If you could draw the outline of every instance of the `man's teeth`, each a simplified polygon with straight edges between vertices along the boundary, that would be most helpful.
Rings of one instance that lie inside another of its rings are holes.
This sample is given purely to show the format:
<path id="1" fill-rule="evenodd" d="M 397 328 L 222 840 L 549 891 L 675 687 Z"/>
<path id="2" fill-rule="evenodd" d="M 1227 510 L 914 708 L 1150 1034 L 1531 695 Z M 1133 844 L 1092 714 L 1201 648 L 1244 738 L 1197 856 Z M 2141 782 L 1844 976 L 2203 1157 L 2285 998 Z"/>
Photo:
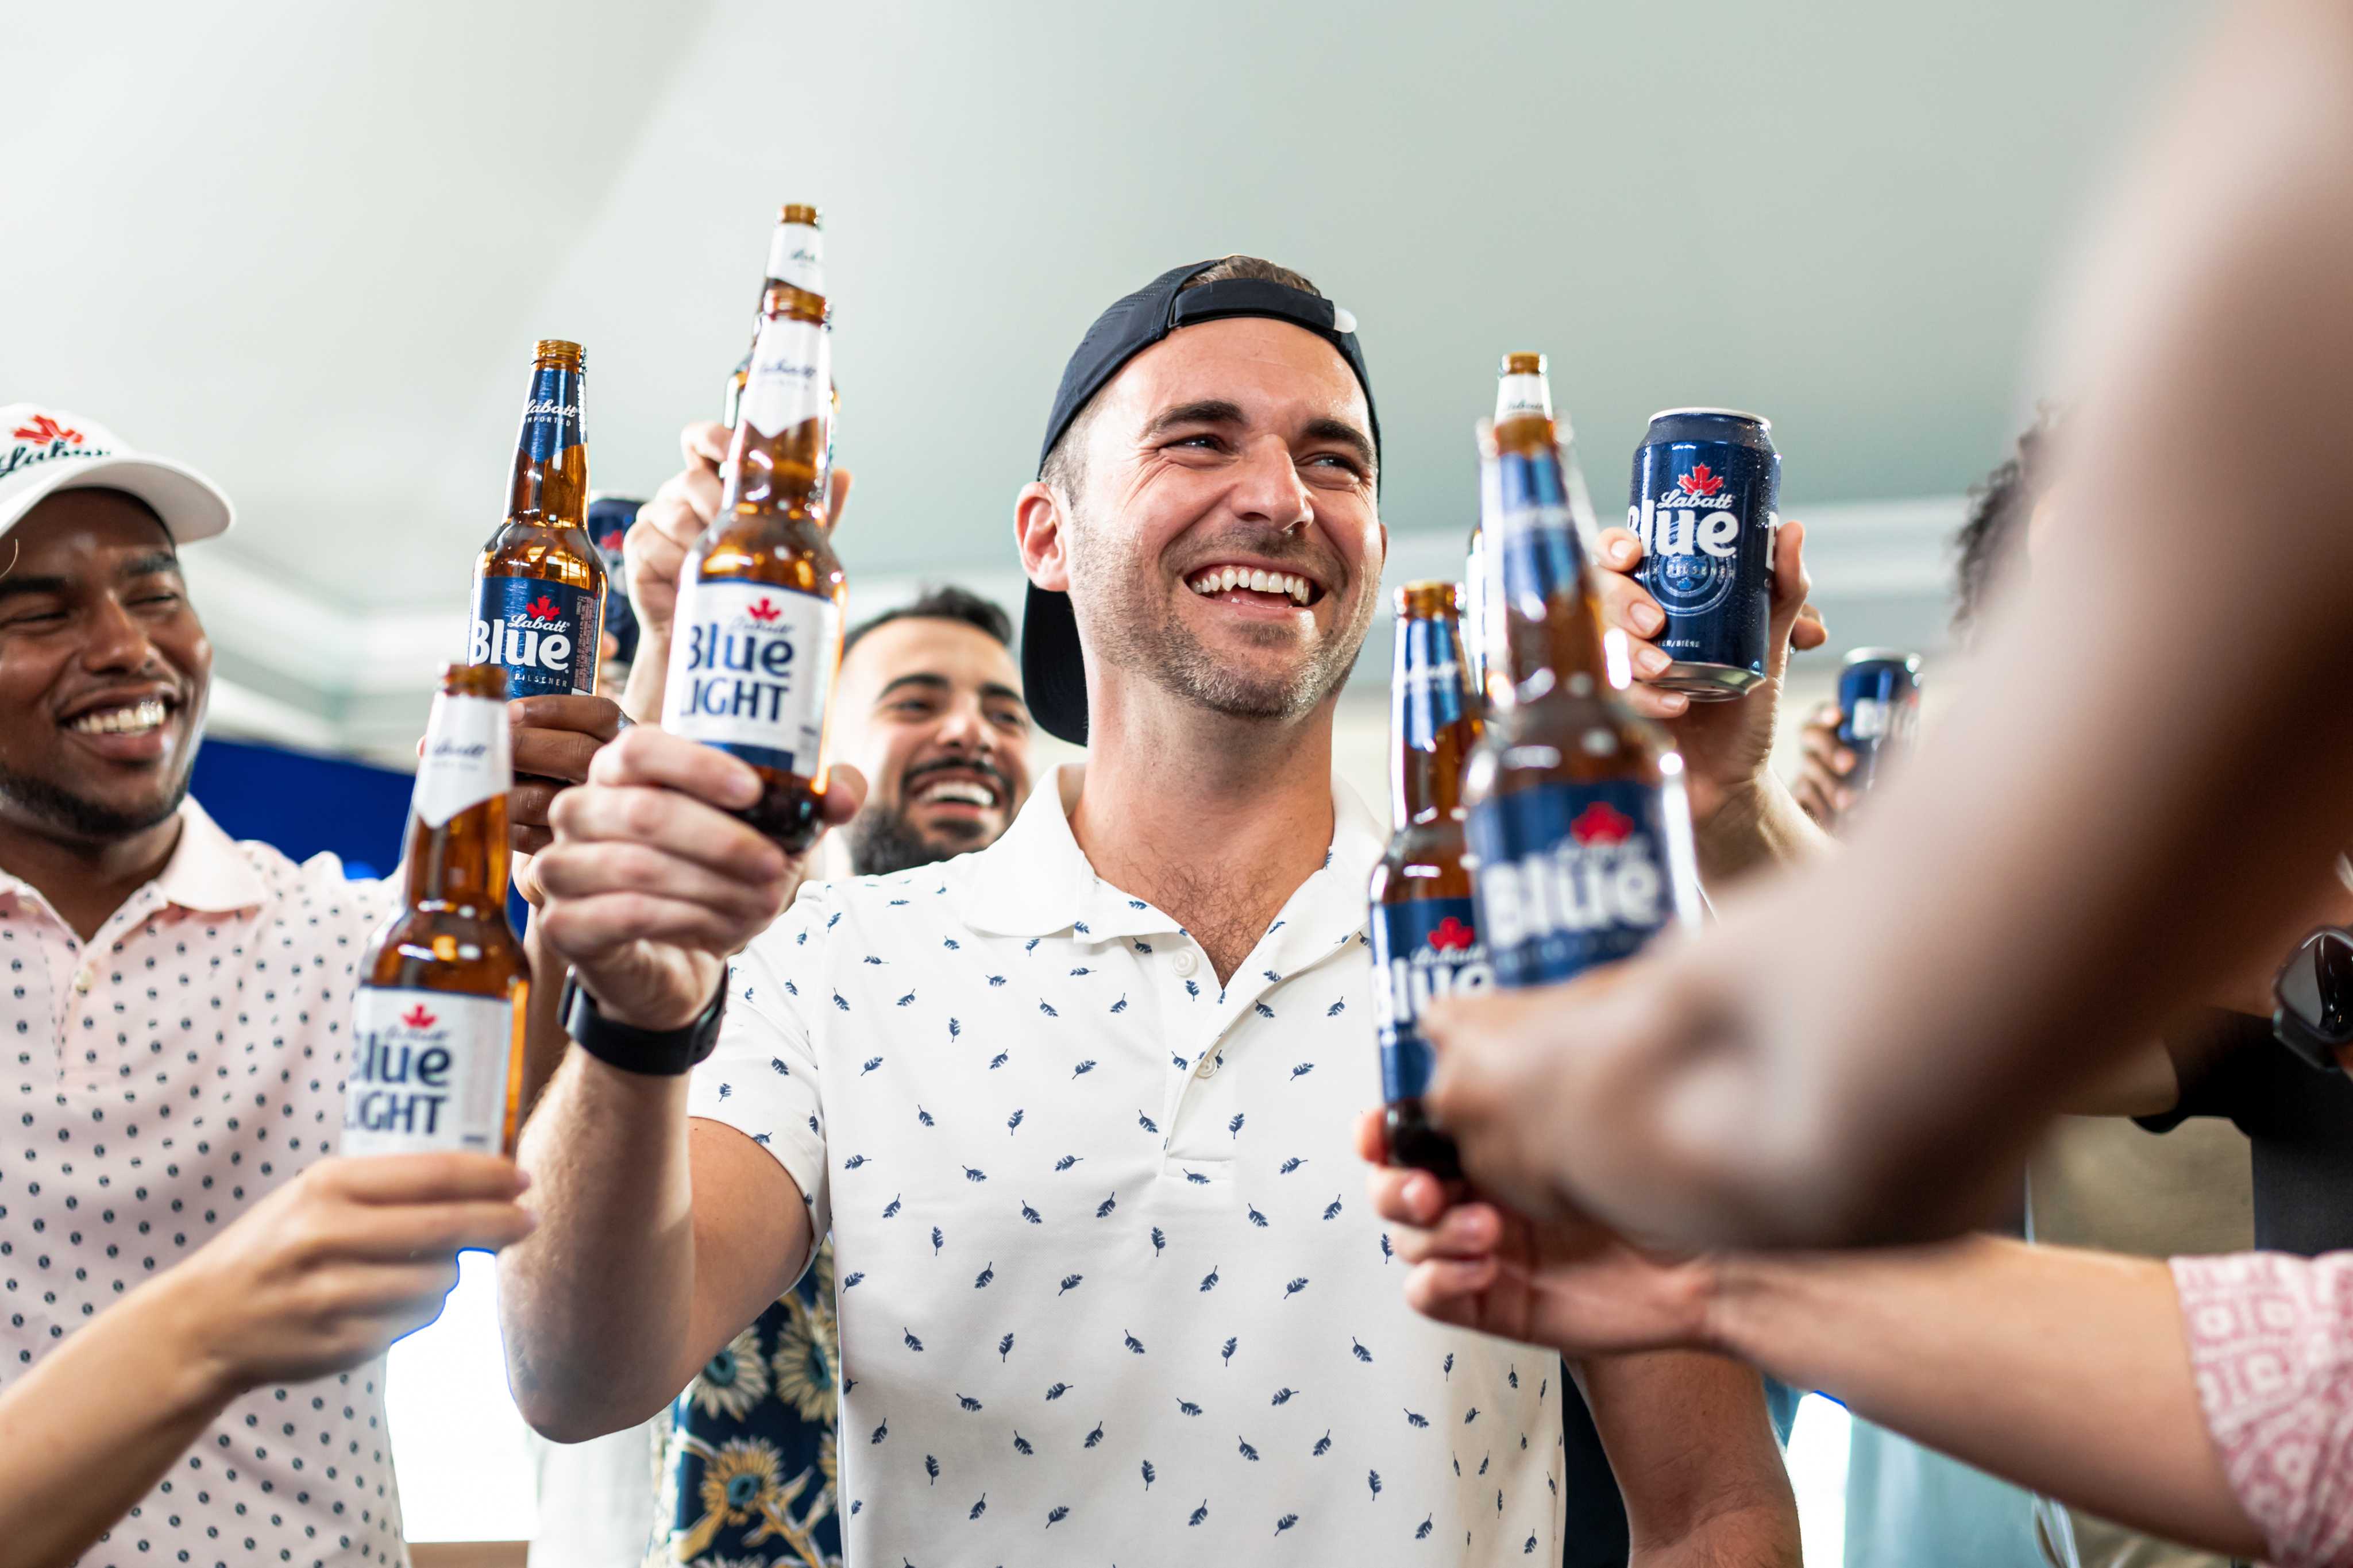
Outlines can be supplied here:
<path id="1" fill-rule="evenodd" d="M 956 780 L 943 780 L 924 788 L 921 797 L 923 801 L 957 801 L 983 807 L 994 806 L 997 798 L 988 788 L 979 784 Z"/>
<path id="2" fill-rule="evenodd" d="M 162 701 L 150 700 L 126 708 L 99 710 L 78 718 L 69 727 L 76 731 L 91 734 L 141 732 L 160 727 L 166 719 L 166 707 Z"/>
<path id="3" fill-rule="evenodd" d="M 1197 594 L 1208 596 L 1239 588 L 1262 593 L 1285 595 L 1303 606 L 1308 603 L 1314 589 L 1304 578 L 1290 574 L 1232 566 L 1210 568 L 1191 579 L 1190 585 Z"/>

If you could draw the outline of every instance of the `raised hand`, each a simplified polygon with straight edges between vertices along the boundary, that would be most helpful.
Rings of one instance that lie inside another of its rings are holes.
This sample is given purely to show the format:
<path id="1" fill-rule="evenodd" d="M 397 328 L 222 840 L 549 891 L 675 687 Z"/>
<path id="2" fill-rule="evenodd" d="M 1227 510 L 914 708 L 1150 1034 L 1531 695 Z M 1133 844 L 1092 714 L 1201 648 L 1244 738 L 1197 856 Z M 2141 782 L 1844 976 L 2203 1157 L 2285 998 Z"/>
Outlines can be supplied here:
<path id="1" fill-rule="evenodd" d="M 681 1027 L 702 1013 L 717 991 L 728 959 L 786 908 L 806 874 L 807 857 L 794 858 L 730 814 L 758 799 L 760 782 L 752 769 L 721 751 L 638 724 L 596 752 L 586 783 L 557 795 L 550 813 L 553 845 L 535 858 L 533 869 L 542 895 L 537 921 L 543 942 L 568 963 L 607 1017 L 649 1029 Z M 830 773 L 822 808 L 828 826 L 847 823 L 862 805 L 866 784 L 854 769 L 837 767 Z"/>
<path id="2" fill-rule="evenodd" d="M 1799 805 L 1818 826 L 1834 833 L 1842 815 L 1852 807 L 1853 789 L 1845 781 L 1855 766 L 1855 755 L 1840 742 L 1837 731 L 1843 719 L 1842 710 L 1833 702 L 1820 704 L 1807 718 L 1800 731 L 1800 762 L 1789 786 Z"/>

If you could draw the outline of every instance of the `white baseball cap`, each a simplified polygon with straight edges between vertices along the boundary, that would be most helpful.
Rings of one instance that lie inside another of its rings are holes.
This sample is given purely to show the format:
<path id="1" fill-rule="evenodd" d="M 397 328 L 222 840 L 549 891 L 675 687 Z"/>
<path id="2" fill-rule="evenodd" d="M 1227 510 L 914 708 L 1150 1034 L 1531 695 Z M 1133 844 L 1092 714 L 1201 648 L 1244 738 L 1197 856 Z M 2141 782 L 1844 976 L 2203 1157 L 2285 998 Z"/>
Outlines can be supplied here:
<path id="1" fill-rule="evenodd" d="M 235 511 L 227 496 L 206 477 L 179 462 L 135 451 L 104 426 L 60 409 L 20 402 L 0 406 L 0 536 L 10 531 L 40 501 L 54 493 L 73 489 L 100 488 L 117 489 L 139 499 L 153 510 L 176 544 L 185 544 L 218 535 L 230 528 Z"/>

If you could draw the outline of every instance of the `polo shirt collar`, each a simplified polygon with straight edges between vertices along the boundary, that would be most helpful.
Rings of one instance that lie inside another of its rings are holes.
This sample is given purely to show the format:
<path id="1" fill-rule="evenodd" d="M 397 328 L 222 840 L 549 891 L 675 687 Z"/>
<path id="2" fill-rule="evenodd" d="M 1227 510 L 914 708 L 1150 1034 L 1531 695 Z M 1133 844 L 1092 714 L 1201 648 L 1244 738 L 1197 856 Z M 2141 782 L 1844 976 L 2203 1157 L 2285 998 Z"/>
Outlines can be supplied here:
<path id="1" fill-rule="evenodd" d="M 1043 937 L 1085 922 L 1090 936 L 1103 938 L 1174 931 L 1172 918 L 1101 879 L 1074 839 L 1067 816 L 1083 781 L 1083 763 L 1058 767 L 1034 789 L 1014 822 L 996 843 L 974 856 L 966 880 L 962 918 L 976 931 L 1008 936 Z M 1303 901 L 1314 916 L 1312 936 L 1328 942 L 1342 942 L 1363 927 L 1366 914 L 1365 892 L 1371 869 L 1385 849 L 1386 832 L 1352 788 L 1336 777 L 1332 781 L 1335 828 L 1325 863 L 1294 896 L 1288 912 L 1297 915 Z"/>
<path id="2" fill-rule="evenodd" d="M 164 902 L 195 911 L 222 913 L 256 907 L 267 900 L 268 889 L 238 845 L 190 797 L 180 807 L 182 829 L 175 850 L 153 885 Z"/>

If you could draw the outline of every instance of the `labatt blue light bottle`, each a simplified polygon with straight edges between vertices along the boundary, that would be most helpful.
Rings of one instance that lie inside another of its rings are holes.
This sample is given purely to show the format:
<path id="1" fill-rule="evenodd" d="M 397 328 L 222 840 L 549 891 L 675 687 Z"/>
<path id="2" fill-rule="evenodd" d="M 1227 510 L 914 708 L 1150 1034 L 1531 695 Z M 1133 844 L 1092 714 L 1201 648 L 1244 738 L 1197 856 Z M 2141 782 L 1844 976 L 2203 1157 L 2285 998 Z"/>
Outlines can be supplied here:
<path id="1" fill-rule="evenodd" d="M 1463 790 L 1480 935 L 1499 985 L 1519 987 L 1567 980 L 1592 966 L 1630 954 L 1665 925 L 1696 920 L 1699 890 L 1681 758 L 1665 734 L 1623 702 L 1625 655 L 1608 652 L 1572 510 L 1577 479 L 1550 419 L 1534 411 L 1481 427 L 1483 527 L 1489 575 L 1488 712 L 1482 735 L 1468 763 Z"/>
<path id="2" fill-rule="evenodd" d="M 1369 884 L 1369 941 L 1374 968 L 1374 994 L 1389 1161 L 1451 1179 L 1461 1173 L 1453 1142 L 1430 1124 L 1420 1103 L 1433 1068 L 1432 1050 L 1419 1032 L 1419 1016 L 1431 1001 L 1451 994 L 1481 990 L 1493 984 L 1473 904 L 1461 799 L 1462 771 L 1481 732 L 1477 707 L 1467 691 L 1454 584 L 1419 581 L 1398 589 L 1392 687 L 1391 774 L 1394 833 Z"/>
<path id="3" fill-rule="evenodd" d="M 549 339 L 536 343 L 529 392 L 512 465 L 506 517 L 480 551 L 474 573 L 470 640 L 465 663 L 496 665 L 506 670 L 509 697 L 593 694 L 596 683 L 607 574 L 586 524 L 589 498 L 586 453 L 582 427 L 583 351 L 577 343 Z"/>
<path id="4" fill-rule="evenodd" d="M 792 853 L 807 847 L 819 830 L 826 767 L 828 709 L 840 647 L 846 579 L 828 541 L 826 497 L 832 399 L 818 219 L 814 206 L 786 206 L 783 226 L 798 231 L 782 267 L 772 254 L 760 325 L 740 396 L 717 516 L 691 548 L 682 574 L 664 700 L 663 729 L 726 751 L 754 767 L 762 779 L 763 795 L 738 816 Z"/>

